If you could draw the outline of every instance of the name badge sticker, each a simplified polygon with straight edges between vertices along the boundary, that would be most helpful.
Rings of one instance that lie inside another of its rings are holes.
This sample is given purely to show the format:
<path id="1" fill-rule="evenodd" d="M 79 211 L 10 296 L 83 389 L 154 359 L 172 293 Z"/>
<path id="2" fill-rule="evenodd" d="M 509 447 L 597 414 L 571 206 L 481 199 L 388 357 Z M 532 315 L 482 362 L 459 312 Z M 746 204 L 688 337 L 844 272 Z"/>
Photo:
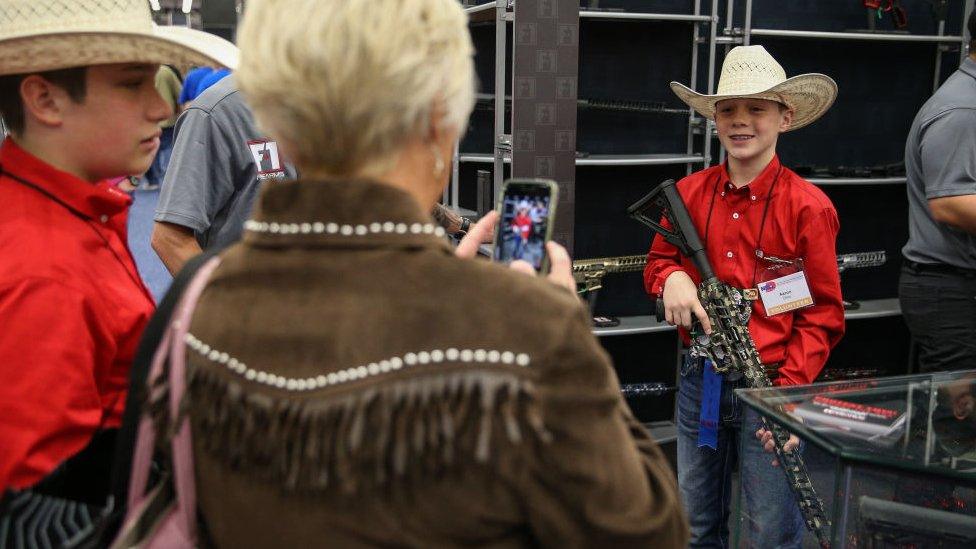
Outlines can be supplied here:
<path id="1" fill-rule="evenodd" d="M 757 288 L 768 317 L 810 306 L 814 304 L 804 272 L 803 270 L 774 279 L 760 283 Z"/>

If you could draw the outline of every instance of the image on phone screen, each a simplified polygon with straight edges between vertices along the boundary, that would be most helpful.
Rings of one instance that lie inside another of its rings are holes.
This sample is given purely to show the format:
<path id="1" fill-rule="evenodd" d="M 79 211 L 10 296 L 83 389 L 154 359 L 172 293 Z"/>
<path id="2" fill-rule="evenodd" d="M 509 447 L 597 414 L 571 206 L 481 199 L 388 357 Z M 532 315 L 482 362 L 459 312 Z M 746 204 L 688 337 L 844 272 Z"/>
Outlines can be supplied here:
<path id="1" fill-rule="evenodd" d="M 541 187 L 537 194 L 527 192 L 523 194 L 507 193 L 503 197 L 500 218 L 499 240 L 495 254 L 498 261 L 507 262 L 520 259 L 529 262 L 537 271 L 541 267 L 545 254 L 545 239 L 548 227 L 550 200 L 549 190 Z"/>

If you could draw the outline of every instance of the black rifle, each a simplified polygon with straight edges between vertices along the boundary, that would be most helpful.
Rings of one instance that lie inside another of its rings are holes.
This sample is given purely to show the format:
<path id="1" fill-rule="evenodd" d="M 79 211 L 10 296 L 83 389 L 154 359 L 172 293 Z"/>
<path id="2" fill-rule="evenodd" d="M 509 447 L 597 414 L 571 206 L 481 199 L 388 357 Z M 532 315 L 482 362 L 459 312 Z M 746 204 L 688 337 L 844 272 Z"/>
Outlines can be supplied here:
<path id="1" fill-rule="evenodd" d="M 621 392 L 625 398 L 658 397 L 675 391 L 676 387 L 667 385 L 663 383 L 653 382 L 648 383 L 639 383 L 621 384 Z"/>
<path id="2" fill-rule="evenodd" d="M 879 251 L 850 253 L 837 255 L 838 270 L 840 274 L 849 269 L 855 269 L 869 267 L 880 266 L 886 264 L 886 251 L 880 249 Z"/>
<path id="3" fill-rule="evenodd" d="M 577 99 L 577 107 L 581 110 L 595 110 L 649 114 L 674 114 L 689 115 L 689 109 L 669 106 L 663 102 L 656 102 L 636 100 L 590 99 Z M 476 94 L 478 108 L 487 109 L 493 106 L 495 96 L 491 94 Z M 506 95 L 506 108 L 510 108 L 511 102 L 511 97 Z"/>
<path id="4" fill-rule="evenodd" d="M 809 178 L 873 178 L 902 177 L 906 175 L 904 162 L 896 162 L 896 163 L 867 166 L 832 166 L 802 165 L 794 167 L 793 171 L 802 177 Z"/>
<path id="5" fill-rule="evenodd" d="M 855 269 L 869 267 L 880 266 L 886 264 L 886 253 L 883 249 L 879 251 L 854 253 L 838 255 L 837 258 L 839 274 L 843 274 L 847 269 Z M 860 306 L 860 302 L 843 300 L 843 305 L 845 310 L 857 310 Z"/>
<path id="6" fill-rule="evenodd" d="M 878 377 L 882 372 L 881 370 L 872 368 L 825 368 L 817 378 L 817 382 L 830 381 L 837 381 L 863 379 Z"/>
<path id="7" fill-rule="evenodd" d="M 591 314 L 594 313 L 598 293 L 602 286 L 603 278 L 610 273 L 638 271 L 643 270 L 647 260 L 646 255 L 633 255 L 629 256 L 610 257 L 574 261 L 572 265 L 573 275 L 580 295 L 586 295 Z"/>
<path id="8" fill-rule="evenodd" d="M 720 281 L 715 275 L 697 231 L 681 198 L 674 180 L 667 180 L 650 193 L 628 208 L 628 214 L 659 234 L 693 262 L 702 279 L 699 289 L 699 298 L 712 325 L 711 335 L 705 335 L 697 323 L 692 329 L 692 353 L 707 356 L 718 373 L 737 372 L 744 376 L 752 388 L 768 388 L 772 385 L 748 328 L 751 306 L 740 291 Z M 763 418 L 764 427 L 772 433 L 776 456 L 787 478 L 807 527 L 816 536 L 822 547 L 829 547 L 830 523 L 825 513 L 823 502 L 814 489 L 805 464 L 798 450 L 784 448 L 790 436 L 784 428 Z"/>

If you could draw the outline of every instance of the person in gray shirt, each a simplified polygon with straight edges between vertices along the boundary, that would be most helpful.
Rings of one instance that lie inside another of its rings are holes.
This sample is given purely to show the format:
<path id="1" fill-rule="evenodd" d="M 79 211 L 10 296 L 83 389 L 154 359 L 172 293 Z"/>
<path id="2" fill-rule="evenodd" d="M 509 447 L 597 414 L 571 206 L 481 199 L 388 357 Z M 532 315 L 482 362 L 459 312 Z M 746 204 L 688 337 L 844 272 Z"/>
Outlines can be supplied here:
<path id="1" fill-rule="evenodd" d="M 233 75 L 216 83 L 197 98 L 178 119 L 174 147 L 154 216 L 155 224 L 152 236 L 152 246 L 170 272 L 174 274 L 180 270 L 185 262 L 205 249 L 223 247 L 238 240 L 262 184 L 294 179 L 296 175 L 295 169 L 282 158 L 274 141 L 266 138 L 256 126 L 252 115 L 238 90 Z"/>
<path id="2" fill-rule="evenodd" d="M 256 126 L 252 113 L 237 88 L 235 79 L 232 75 L 222 79 L 197 97 L 178 119 L 175 129 L 175 143 L 155 212 L 151 245 L 171 274 L 179 272 L 188 260 L 207 249 L 224 247 L 238 240 L 262 185 L 296 178 L 295 168 L 282 158 L 276 142 L 265 137 Z M 431 215 L 451 235 L 462 236 L 471 223 L 438 203 Z"/>
<path id="3" fill-rule="evenodd" d="M 915 117 L 907 140 L 905 157 L 909 211 L 909 239 L 902 251 L 905 258 L 899 286 L 901 308 L 917 349 L 920 369 L 925 372 L 976 368 L 976 39 L 976 12 L 972 12 L 967 24 L 970 37 L 969 54 L 960 67 L 930 98 Z"/>

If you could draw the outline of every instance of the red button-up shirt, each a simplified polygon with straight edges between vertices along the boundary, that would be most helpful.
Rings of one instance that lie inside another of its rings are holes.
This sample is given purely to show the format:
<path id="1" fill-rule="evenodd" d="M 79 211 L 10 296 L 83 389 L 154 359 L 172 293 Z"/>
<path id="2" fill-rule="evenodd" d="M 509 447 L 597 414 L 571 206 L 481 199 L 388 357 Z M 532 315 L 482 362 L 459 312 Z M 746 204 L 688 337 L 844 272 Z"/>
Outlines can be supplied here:
<path id="1" fill-rule="evenodd" d="M 840 224 L 835 208 L 823 192 L 785 167 L 775 158 L 753 182 L 736 190 L 731 182 L 724 164 L 694 173 L 678 182 L 677 188 L 705 245 L 708 257 L 718 279 L 737 288 L 754 288 L 758 282 L 781 276 L 767 270 L 768 262 L 757 258 L 756 250 L 779 259 L 802 259 L 807 280 L 815 305 L 768 318 L 761 301 L 754 301 L 749 328 L 764 364 L 782 363 L 774 382 L 779 385 L 811 383 L 823 368 L 830 350 L 844 334 L 845 324 L 835 246 Z M 678 270 L 686 271 L 699 284 L 700 276 L 693 264 L 660 236 L 654 237 L 644 273 L 645 289 L 651 295 L 660 296 L 667 276 Z M 766 202 L 770 201 L 761 238 L 759 242 L 763 213 Z M 681 329 L 681 337 L 688 343 L 688 334 Z"/>
<path id="2" fill-rule="evenodd" d="M 24 488 L 37 482 L 65 460 L 84 448 L 97 429 L 119 425 L 124 407 L 130 366 L 143 330 L 153 310 L 153 299 L 141 280 L 126 243 L 127 210 L 132 198 L 107 183 L 93 184 L 56 169 L 23 150 L 8 138 L 0 147 L 0 307 L 0 493 L 6 487 Z"/>

